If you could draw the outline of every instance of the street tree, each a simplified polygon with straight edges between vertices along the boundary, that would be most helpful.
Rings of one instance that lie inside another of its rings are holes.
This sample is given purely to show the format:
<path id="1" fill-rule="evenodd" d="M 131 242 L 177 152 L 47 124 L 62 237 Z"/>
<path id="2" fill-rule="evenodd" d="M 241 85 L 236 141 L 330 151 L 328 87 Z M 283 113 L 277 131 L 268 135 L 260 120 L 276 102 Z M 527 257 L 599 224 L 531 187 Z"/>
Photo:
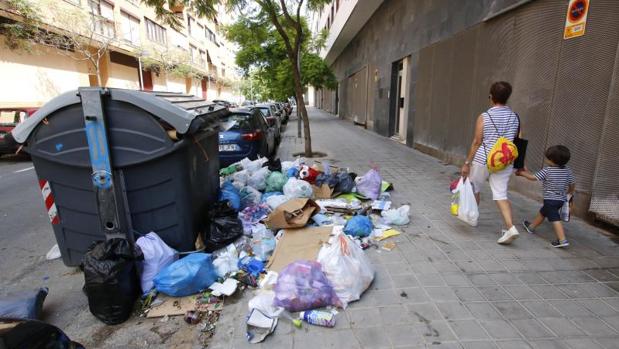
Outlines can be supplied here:
<path id="1" fill-rule="evenodd" d="M 267 19 L 241 17 L 233 24 L 225 28 L 227 39 L 237 44 L 240 49 L 237 53 L 236 60 L 237 65 L 244 71 L 246 77 L 251 80 L 250 87 L 260 93 L 262 99 L 284 100 L 291 96 L 295 95 L 295 88 L 293 72 L 293 67 L 288 59 L 284 42 Z M 334 75 L 326 64 L 312 49 L 315 44 L 313 39 L 308 37 L 301 46 L 301 54 L 302 86 L 312 85 L 319 88 L 325 87 L 334 88 L 336 83 Z"/>
<path id="2" fill-rule="evenodd" d="M 302 47 L 311 34 L 305 25 L 302 13 L 302 9 L 315 10 L 319 9 L 332 0 L 141 0 L 147 4 L 154 7 L 160 18 L 173 27 L 182 26 L 175 12 L 184 8 L 189 9 L 201 16 L 214 18 L 218 5 L 226 5 L 231 9 L 235 9 L 245 17 L 251 19 L 255 18 L 261 21 L 266 18 L 273 27 L 283 42 L 285 48 L 286 58 L 289 62 L 292 73 L 294 93 L 297 103 L 297 110 L 303 122 L 305 149 L 305 155 L 309 157 L 313 156 L 309 120 L 303 94 L 304 90 L 302 63 Z"/>
<path id="3" fill-rule="evenodd" d="M 30 52 L 40 46 L 51 48 L 72 59 L 86 62 L 96 78 L 96 84 L 101 86 L 101 64 L 103 58 L 116 41 L 116 29 L 114 21 L 104 17 L 94 6 L 87 10 L 80 7 L 59 5 L 51 1 L 47 1 L 37 4 L 29 0 L 6 0 L 7 10 L 16 17 L 14 21 L 9 21 L 0 25 L 0 32 L 5 35 L 5 44 L 9 49 L 22 50 Z"/>

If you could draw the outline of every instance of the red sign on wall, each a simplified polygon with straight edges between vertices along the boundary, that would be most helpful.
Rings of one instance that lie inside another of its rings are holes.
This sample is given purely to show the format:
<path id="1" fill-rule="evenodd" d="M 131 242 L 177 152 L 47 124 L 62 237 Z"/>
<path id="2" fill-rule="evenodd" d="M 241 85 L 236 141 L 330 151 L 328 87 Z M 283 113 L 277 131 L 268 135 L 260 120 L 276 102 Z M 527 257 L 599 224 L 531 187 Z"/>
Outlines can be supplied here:
<path id="1" fill-rule="evenodd" d="M 564 39 L 568 39 L 582 36 L 585 34 L 585 30 L 587 18 L 587 15 L 590 3 L 590 0 L 569 0 L 565 24 L 564 33 Z"/>

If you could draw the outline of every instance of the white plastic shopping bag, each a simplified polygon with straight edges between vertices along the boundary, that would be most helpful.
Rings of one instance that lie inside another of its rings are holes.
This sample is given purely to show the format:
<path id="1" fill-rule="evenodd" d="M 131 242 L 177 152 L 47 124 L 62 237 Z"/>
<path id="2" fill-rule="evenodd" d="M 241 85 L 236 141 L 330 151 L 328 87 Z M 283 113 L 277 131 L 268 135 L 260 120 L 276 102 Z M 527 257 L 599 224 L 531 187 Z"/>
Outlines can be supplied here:
<path id="1" fill-rule="evenodd" d="M 455 190 L 454 191 L 454 196 L 457 200 L 457 217 L 472 226 L 477 226 L 478 216 L 479 218 L 479 212 L 472 185 L 469 179 L 461 177 Z M 452 201 L 452 209 L 454 204 Z"/>
<path id="2" fill-rule="evenodd" d="M 374 268 L 362 249 L 348 236 L 339 230 L 330 240 L 328 245 L 324 245 L 319 252 L 317 260 L 321 265 L 323 271 L 331 283 L 344 309 L 349 302 L 360 299 L 361 294 L 369 287 L 374 278 Z"/>

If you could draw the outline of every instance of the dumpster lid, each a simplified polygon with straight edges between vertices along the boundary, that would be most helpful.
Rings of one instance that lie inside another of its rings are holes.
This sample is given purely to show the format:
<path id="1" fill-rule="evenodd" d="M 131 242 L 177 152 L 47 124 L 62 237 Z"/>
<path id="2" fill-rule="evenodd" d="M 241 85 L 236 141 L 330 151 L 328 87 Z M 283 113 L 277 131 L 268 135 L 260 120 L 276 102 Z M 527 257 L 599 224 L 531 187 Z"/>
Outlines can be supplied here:
<path id="1" fill-rule="evenodd" d="M 197 117 L 208 114 L 224 112 L 227 108 L 207 101 L 201 98 L 188 94 L 158 91 L 143 91 L 113 88 L 101 88 L 102 94 L 108 94 L 112 100 L 120 101 L 132 104 L 148 112 L 165 121 L 175 128 L 178 133 L 185 134 L 190 128 L 191 122 Z M 14 128 L 12 134 L 17 143 L 24 143 L 38 124 L 51 114 L 60 109 L 67 106 L 81 103 L 79 89 L 64 93 L 52 99 L 41 107 L 38 111 Z"/>

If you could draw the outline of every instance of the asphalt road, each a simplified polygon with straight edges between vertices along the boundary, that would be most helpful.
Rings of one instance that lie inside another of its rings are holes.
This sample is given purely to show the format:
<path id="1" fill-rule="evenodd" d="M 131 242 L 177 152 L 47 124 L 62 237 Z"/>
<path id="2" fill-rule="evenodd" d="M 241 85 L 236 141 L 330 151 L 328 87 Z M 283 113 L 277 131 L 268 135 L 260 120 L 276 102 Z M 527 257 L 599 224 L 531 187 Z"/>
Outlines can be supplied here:
<path id="1" fill-rule="evenodd" d="M 0 294 L 36 289 L 40 287 L 48 287 L 50 290 L 44 306 L 43 320 L 63 328 L 71 323 L 71 319 L 86 305 L 86 299 L 81 291 L 83 276 L 74 268 L 66 267 L 60 259 L 49 261 L 44 256 L 56 242 L 51 225 L 48 219 L 32 162 L 22 158 L 3 156 L 0 160 L 0 236 L 2 240 L 0 247 Z"/>

